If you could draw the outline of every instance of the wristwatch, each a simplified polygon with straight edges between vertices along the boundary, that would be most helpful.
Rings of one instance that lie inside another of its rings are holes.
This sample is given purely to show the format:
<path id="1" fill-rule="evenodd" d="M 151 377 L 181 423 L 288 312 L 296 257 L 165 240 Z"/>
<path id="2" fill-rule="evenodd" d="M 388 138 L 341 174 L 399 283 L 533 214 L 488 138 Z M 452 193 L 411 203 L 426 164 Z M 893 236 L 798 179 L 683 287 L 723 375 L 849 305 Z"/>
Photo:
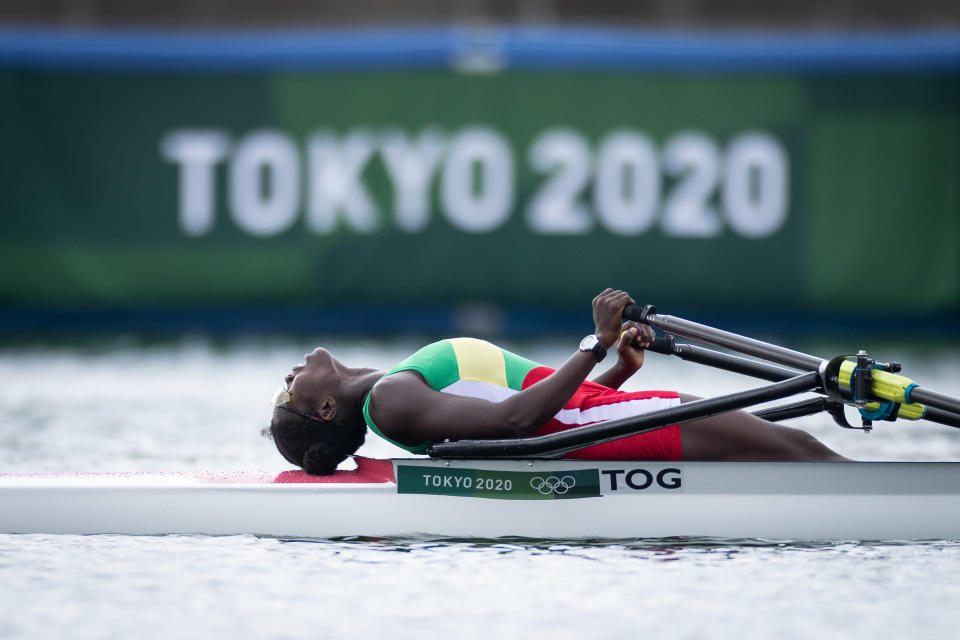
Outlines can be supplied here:
<path id="1" fill-rule="evenodd" d="M 579 345 L 579 351 L 591 352 L 595 355 L 597 362 L 601 362 L 604 358 L 608 350 L 600 344 L 599 339 L 595 334 L 590 334 L 582 339 Z"/>

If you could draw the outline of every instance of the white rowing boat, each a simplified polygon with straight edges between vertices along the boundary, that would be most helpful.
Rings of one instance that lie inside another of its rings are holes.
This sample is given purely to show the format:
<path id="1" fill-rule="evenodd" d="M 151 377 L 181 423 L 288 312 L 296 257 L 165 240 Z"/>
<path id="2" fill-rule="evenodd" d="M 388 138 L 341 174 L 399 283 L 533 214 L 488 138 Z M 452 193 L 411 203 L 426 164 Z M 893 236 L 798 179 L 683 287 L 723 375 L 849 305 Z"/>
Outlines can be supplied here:
<path id="1" fill-rule="evenodd" d="M 280 473 L 161 473 L 0 475 L 0 532 L 68 534 L 250 534 L 283 537 L 526 537 L 540 539 L 693 537 L 788 540 L 889 540 L 960 539 L 960 463 L 869 462 L 865 463 L 597 462 L 593 461 L 374 459 L 357 458 L 358 469 L 320 478 L 295 471 Z"/>
<path id="2" fill-rule="evenodd" d="M 649 306 L 625 308 L 625 317 L 795 369 L 787 369 L 668 340 L 649 349 L 773 382 L 760 388 L 545 435 L 520 439 L 440 441 L 429 448 L 430 459 L 375 460 L 357 457 L 357 469 L 317 478 L 296 470 L 282 473 L 69 474 L 0 476 L 0 533 L 251 534 L 285 537 L 525 537 L 541 539 L 678 537 L 791 540 L 905 540 L 960 539 L 960 463 L 656 462 L 600 462 L 556 459 L 571 451 L 674 424 L 808 392 L 820 394 L 819 398 L 756 412 L 771 421 L 826 411 L 842 426 L 852 429 L 841 409 L 847 403 L 861 409 L 863 430 L 877 421 L 924 419 L 960 429 L 960 400 L 928 390 L 899 375 L 899 364 L 874 362 L 865 352 L 827 360 L 671 316 L 660 316 Z"/>

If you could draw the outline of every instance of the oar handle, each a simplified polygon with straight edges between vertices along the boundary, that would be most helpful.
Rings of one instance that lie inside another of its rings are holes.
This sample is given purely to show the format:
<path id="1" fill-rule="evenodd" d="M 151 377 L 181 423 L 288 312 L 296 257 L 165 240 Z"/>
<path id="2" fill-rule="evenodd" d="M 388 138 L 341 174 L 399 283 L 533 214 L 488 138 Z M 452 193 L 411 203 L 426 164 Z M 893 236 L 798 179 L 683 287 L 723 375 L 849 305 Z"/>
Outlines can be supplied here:
<path id="1" fill-rule="evenodd" d="M 636 305 L 627 305 L 623 311 L 623 318 L 627 320 L 633 320 L 647 325 L 647 317 L 652 314 L 656 314 L 656 308 L 652 305 L 646 305 L 642 306 Z"/>
<path id="2" fill-rule="evenodd" d="M 655 337 L 651 344 L 645 350 L 666 355 L 674 355 L 675 352 L 674 347 L 675 344 L 671 337 Z"/>

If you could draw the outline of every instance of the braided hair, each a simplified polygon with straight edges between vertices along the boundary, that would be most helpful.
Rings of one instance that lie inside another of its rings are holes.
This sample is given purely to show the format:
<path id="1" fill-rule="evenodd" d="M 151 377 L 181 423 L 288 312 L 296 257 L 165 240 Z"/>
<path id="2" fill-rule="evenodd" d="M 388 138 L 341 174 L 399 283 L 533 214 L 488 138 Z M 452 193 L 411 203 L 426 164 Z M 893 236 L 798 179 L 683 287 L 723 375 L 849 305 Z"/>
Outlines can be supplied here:
<path id="1" fill-rule="evenodd" d="M 279 451 L 287 461 L 300 467 L 308 473 L 315 475 L 328 475 L 334 473 L 338 464 L 356 451 L 365 442 L 366 426 L 362 420 L 338 415 L 329 420 L 322 420 L 317 416 L 311 415 L 284 404 L 278 404 L 274 409 L 269 429 L 264 429 L 264 434 L 272 437 Z"/>

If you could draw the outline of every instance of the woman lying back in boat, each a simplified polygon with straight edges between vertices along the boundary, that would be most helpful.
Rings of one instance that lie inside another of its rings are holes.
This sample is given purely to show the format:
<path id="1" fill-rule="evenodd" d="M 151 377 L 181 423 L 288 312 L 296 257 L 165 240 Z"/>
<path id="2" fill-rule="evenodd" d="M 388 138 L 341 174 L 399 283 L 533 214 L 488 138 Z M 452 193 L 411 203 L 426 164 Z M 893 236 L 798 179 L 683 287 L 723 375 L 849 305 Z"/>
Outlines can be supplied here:
<path id="1" fill-rule="evenodd" d="M 285 387 L 278 391 L 269 432 L 284 458 L 312 474 L 332 474 L 338 464 L 361 447 L 368 427 L 383 438 L 413 453 L 424 453 L 431 444 L 446 440 L 512 438 L 541 435 L 586 424 L 655 411 L 698 398 L 673 391 L 624 392 L 616 390 L 644 364 L 644 349 L 654 337 L 651 327 L 621 320 L 624 307 L 635 302 L 625 291 L 606 289 L 593 300 L 594 334 L 585 337 L 578 349 L 559 369 L 553 370 L 480 340 L 460 338 L 430 344 L 388 371 L 346 367 L 323 348 L 316 349 L 284 379 Z M 575 451 L 565 457 L 585 459 L 675 460 L 846 460 L 803 431 L 768 422 L 739 410 L 668 427 Z M 585 379 L 613 346 L 618 354 L 618 363 L 591 382 Z"/>

